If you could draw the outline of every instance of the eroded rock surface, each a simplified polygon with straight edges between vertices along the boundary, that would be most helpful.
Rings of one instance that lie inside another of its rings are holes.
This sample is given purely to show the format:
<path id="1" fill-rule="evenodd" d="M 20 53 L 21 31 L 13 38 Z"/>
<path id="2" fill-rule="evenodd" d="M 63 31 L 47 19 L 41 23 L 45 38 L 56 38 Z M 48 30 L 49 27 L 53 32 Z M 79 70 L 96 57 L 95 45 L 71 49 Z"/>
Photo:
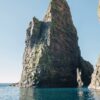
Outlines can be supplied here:
<path id="1" fill-rule="evenodd" d="M 76 87 L 78 86 L 77 75 L 77 67 L 81 73 L 81 78 L 83 82 L 83 86 L 88 86 L 90 82 L 91 78 L 91 75 L 93 71 L 93 66 L 88 62 L 82 59 L 84 58 L 81 57 L 80 50 L 78 44 L 78 38 L 76 29 L 73 23 L 70 11 L 70 9 L 66 1 L 67 0 L 52 0 L 50 4 L 46 14 L 43 21 L 40 21 L 34 17 L 32 21 L 33 22 L 30 22 L 28 30 L 27 28 L 26 37 L 26 44 L 23 61 L 23 69 L 20 84 L 20 86 L 25 87 L 33 86 L 34 85 L 38 87 Z"/>
<path id="2" fill-rule="evenodd" d="M 92 76 L 92 80 L 90 86 L 90 88 L 97 89 L 99 89 L 100 91 L 100 56 L 97 62 L 96 67 L 96 68 Z"/>

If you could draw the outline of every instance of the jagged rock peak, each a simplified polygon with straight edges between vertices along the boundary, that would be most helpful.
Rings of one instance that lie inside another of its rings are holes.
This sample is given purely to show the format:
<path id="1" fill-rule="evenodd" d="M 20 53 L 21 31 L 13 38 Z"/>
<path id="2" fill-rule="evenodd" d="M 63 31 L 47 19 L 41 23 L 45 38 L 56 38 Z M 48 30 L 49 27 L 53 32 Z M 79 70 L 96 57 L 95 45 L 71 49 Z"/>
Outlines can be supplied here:
<path id="1" fill-rule="evenodd" d="M 26 45 L 24 53 L 23 62 L 23 69 L 20 84 L 20 86 L 25 87 L 34 86 L 32 85 L 39 87 L 77 87 L 79 82 L 79 84 L 82 83 L 84 87 L 85 86 L 88 86 L 91 80 L 91 75 L 93 71 L 93 66 L 88 62 L 84 60 L 81 56 L 80 49 L 78 45 L 78 38 L 76 29 L 73 23 L 69 7 L 66 1 L 67 0 L 52 0 L 50 4 L 46 14 L 43 21 L 39 21 L 38 19 L 34 18 L 33 18 L 32 22 L 30 22 L 29 26 L 26 32 Z M 78 80 L 77 78 L 77 74 L 79 78 Z M 78 81 L 82 81 L 83 82 L 80 82 Z M 79 69 L 78 71 L 76 70 Z M 81 80 L 80 78 L 81 76 Z"/>
<path id="2" fill-rule="evenodd" d="M 72 18 L 71 17 L 70 9 L 67 3 L 66 0 L 52 0 L 48 8 L 47 12 L 46 12 L 46 15 L 45 14 L 44 21 L 49 22 L 49 21 L 52 21 L 55 18 L 56 19 L 59 20 L 59 18 L 66 18 L 66 20 L 68 19 L 70 24 L 70 20 L 72 24 Z M 59 16 L 60 15 L 60 16 Z M 68 19 L 69 18 L 69 19 Z"/>

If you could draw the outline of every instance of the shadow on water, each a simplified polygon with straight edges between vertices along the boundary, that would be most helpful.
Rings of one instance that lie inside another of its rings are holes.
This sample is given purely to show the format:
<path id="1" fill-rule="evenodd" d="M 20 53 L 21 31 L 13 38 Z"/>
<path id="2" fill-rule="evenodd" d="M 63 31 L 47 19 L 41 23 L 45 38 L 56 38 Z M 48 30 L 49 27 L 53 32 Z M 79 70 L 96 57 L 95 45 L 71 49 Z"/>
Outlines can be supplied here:
<path id="1" fill-rule="evenodd" d="M 100 99 L 95 99 L 94 93 L 91 91 L 87 89 L 69 89 L 63 88 L 63 89 L 61 88 L 57 89 L 53 88 L 51 89 L 47 88 L 41 89 L 43 88 L 38 89 L 40 88 L 21 88 L 20 91 L 20 100 L 100 100 Z"/>

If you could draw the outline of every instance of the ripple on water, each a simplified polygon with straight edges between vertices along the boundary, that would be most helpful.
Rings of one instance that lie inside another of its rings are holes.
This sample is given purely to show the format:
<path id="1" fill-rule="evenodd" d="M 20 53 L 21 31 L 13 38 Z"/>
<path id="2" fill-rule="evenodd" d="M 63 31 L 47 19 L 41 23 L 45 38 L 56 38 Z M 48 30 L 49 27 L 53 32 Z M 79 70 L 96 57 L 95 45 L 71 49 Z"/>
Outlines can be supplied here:
<path id="1" fill-rule="evenodd" d="M 19 88 L 15 87 L 5 86 L 6 87 L 2 86 L 4 87 L 0 87 L 0 100 L 19 100 Z"/>
<path id="2" fill-rule="evenodd" d="M 2 88 L 0 85 L 0 100 L 100 100 L 100 92 L 98 92 L 84 88 L 85 89 L 74 89 L 68 88 L 70 89 L 62 88 L 64 89 L 60 88 L 59 89 L 53 88 L 51 89 L 47 88 L 41 89 L 43 88 L 38 89 L 40 88 L 35 89 L 37 88 L 20 88 L 20 89 L 17 87 L 3 86 Z"/>

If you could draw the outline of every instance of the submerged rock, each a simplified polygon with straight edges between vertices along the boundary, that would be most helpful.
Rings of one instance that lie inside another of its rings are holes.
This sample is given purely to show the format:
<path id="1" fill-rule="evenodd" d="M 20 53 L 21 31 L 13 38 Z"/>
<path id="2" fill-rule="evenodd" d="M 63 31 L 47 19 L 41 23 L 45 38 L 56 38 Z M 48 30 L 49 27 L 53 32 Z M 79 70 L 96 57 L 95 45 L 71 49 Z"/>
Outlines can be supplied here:
<path id="1" fill-rule="evenodd" d="M 25 87 L 29 87 L 34 85 L 38 87 L 76 87 L 78 86 L 77 75 L 77 67 L 81 73 L 81 78 L 83 82 L 83 86 L 88 86 L 90 82 L 91 78 L 91 75 L 93 71 L 93 66 L 88 62 L 82 59 L 84 58 L 81 57 L 80 50 L 78 44 L 78 38 L 76 29 L 74 25 L 73 24 L 72 17 L 70 11 L 70 9 L 66 1 L 67 0 L 52 0 L 50 4 L 46 14 L 43 21 L 40 21 L 34 17 L 32 21 L 30 23 L 26 33 L 26 45 L 23 60 L 23 69 L 20 84 L 20 86 Z"/>

